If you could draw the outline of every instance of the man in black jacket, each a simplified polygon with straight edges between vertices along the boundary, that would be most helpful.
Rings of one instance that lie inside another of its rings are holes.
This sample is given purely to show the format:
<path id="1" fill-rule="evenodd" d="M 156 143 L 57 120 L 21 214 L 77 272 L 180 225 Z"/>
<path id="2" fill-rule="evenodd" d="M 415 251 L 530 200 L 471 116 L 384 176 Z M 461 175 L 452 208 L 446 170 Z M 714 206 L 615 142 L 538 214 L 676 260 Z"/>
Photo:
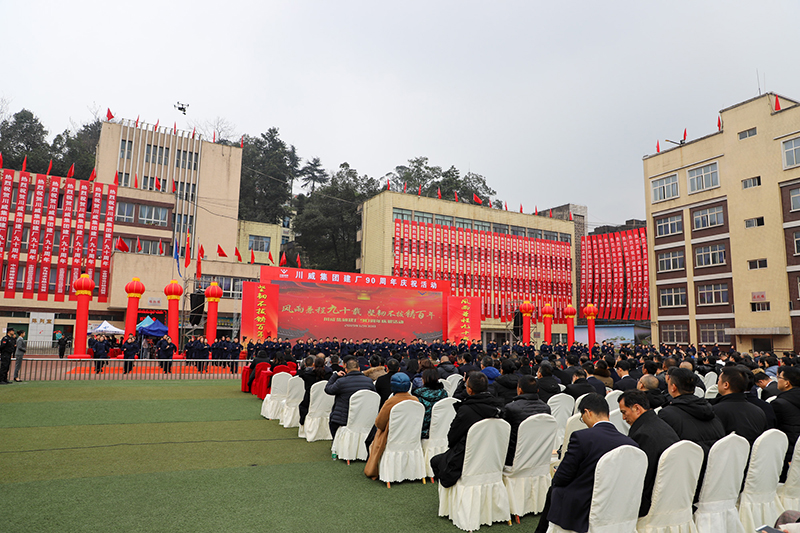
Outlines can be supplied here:
<path id="1" fill-rule="evenodd" d="M 475 371 L 480 371 L 480 366 L 472 364 L 473 358 L 468 352 L 464 354 L 459 354 L 457 361 L 458 361 L 458 371 L 462 376 L 466 377 L 470 372 Z"/>
<path id="2" fill-rule="evenodd" d="M 772 380 L 769 375 L 760 370 L 759 372 L 755 373 L 755 383 L 761 390 L 761 399 L 766 401 L 769 397 L 776 396 L 782 391 L 778 390 L 777 382 Z"/>
<path id="3" fill-rule="evenodd" d="M 613 389 L 623 391 L 635 389 L 637 388 L 637 380 L 633 378 L 629 375 L 630 371 L 630 363 L 626 360 L 621 360 L 616 363 L 616 369 L 620 379 L 614 384 Z"/>
<path id="4" fill-rule="evenodd" d="M 14 328 L 8 328 L 5 336 L 0 341 L 0 384 L 9 384 L 8 376 L 11 360 L 16 348 L 16 336 Z"/>
<path id="5" fill-rule="evenodd" d="M 781 392 L 771 404 L 774 410 L 777 420 L 777 428 L 787 435 L 789 444 L 781 480 L 785 480 L 788 469 L 788 464 L 792 458 L 796 441 L 800 435 L 800 368 L 789 366 L 780 366 L 778 373 L 778 388 Z"/>
<path id="6" fill-rule="evenodd" d="M 718 386 L 719 396 L 714 402 L 713 409 L 715 414 L 720 420 L 727 434 L 735 432 L 749 441 L 751 447 L 756 439 L 767 429 L 767 423 L 764 411 L 746 400 L 745 390 L 747 379 L 738 366 L 729 366 L 723 368 L 718 379 Z"/>
<path id="7" fill-rule="evenodd" d="M 538 385 L 537 381 L 533 376 L 527 375 L 522 375 L 517 382 L 517 396 L 512 399 L 505 407 L 504 419 L 509 422 L 511 426 L 511 431 L 505 465 L 512 466 L 516 449 L 517 438 L 519 425 L 530 416 L 538 414 L 551 414 L 551 410 L 549 405 L 539 399 L 538 393 Z"/>
<path id="8" fill-rule="evenodd" d="M 454 365 L 450 362 L 449 357 L 443 356 L 438 364 L 437 369 L 440 379 L 447 379 L 451 375 L 459 373 Z"/>
<path id="9" fill-rule="evenodd" d="M 387 373 L 377 378 L 375 382 L 375 390 L 380 396 L 380 407 L 382 407 L 386 400 L 392 395 L 391 384 L 391 377 L 400 370 L 400 364 L 397 359 L 390 357 L 386 363 Z"/>
<path id="10" fill-rule="evenodd" d="M 471 372 L 467 378 L 466 383 L 467 398 L 455 404 L 456 414 L 451 424 L 448 434 L 448 451 L 431 458 L 430 462 L 434 475 L 445 488 L 455 485 L 462 473 L 468 431 L 475 423 L 488 418 L 501 418 L 502 410 L 496 406 L 496 400 L 488 391 L 489 386 L 487 377 L 482 372 Z"/>
<path id="11" fill-rule="evenodd" d="M 581 367 L 572 372 L 573 379 L 572 383 L 566 386 L 565 393 L 570 395 L 577 400 L 582 395 L 590 393 L 596 393 L 595 387 L 592 386 L 587 380 L 587 374 Z"/>
<path id="12" fill-rule="evenodd" d="M 620 396 L 619 401 L 620 410 L 624 420 L 631 426 L 628 436 L 634 440 L 647 455 L 648 459 L 648 466 L 644 482 L 639 516 L 645 516 L 650 509 L 652 493 L 658 466 L 658 462 L 662 453 L 673 444 L 680 440 L 675 431 L 652 410 L 647 396 L 643 391 L 635 390 L 627 390 Z"/>
<path id="13" fill-rule="evenodd" d="M 571 353 L 567 355 L 566 360 L 568 367 L 563 370 L 554 367 L 553 374 L 555 377 L 559 378 L 562 384 L 567 385 L 573 382 L 573 375 L 576 370 L 581 370 L 579 355 Z M 543 357 L 544 353 L 542 353 Z"/>
<path id="14" fill-rule="evenodd" d="M 708 402 L 694 394 L 695 387 L 694 373 L 686 369 L 671 367 L 668 374 L 668 391 L 673 400 L 659 412 L 659 417 L 669 424 L 682 440 L 688 440 L 694 442 L 702 447 L 706 456 L 715 442 L 725 436 L 725 431 L 721 422 Z"/>
<path id="15" fill-rule="evenodd" d="M 659 380 L 653 375 L 645 374 L 637 381 L 637 390 L 641 390 L 647 394 L 651 408 L 655 409 L 663 406 L 669 403 L 667 398 L 662 394 L 659 388 Z"/>
<path id="16" fill-rule="evenodd" d="M 560 393 L 561 389 L 556 379 L 553 375 L 553 365 L 547 361 L 543 361 L 540 365 L 537 371 L 538 393 L 539 396 L 542 401 L 546 402 L 553 396 Z"/>
<path id="17" fill-rule="evenodd" d="M 351 358 L 345 364 L 346 373 L 342 371 L 334 373 L 329 380 L 325 388 L 326 393 L 334 396 L 334 403 L 329 420 L 329 427 L 333 438 L 338 428 L 347 424 L 348 418 L 349 402 L 352 395 L 359 390 L 367 390 L 376 391 L 373 380 L 362 373 L 359 368 L 359 363 L 357 359 Z"/>

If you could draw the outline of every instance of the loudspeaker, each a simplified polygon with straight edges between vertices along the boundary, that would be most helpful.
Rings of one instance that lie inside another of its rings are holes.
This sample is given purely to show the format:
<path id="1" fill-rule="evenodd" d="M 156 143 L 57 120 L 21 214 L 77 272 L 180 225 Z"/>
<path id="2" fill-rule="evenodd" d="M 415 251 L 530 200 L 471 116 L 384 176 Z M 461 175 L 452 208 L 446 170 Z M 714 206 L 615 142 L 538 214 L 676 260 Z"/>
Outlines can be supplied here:
<path id="1" fill-rule="evenodd" d="M 522 315 L 520 311 L 516 311 L 514 315 L 513 328 L 513 334 L 517 337 L 521 337 L 522 335 L 523 319 Z"/>
<path id="2" fill-rule="evenodd" d="M 204 311 L 205 297 L 203 291 L 198 293 L 194 293 L 190 295 L 190 312 L 189 321 L 191 325 L 198 325 L 201 323 Z"/>

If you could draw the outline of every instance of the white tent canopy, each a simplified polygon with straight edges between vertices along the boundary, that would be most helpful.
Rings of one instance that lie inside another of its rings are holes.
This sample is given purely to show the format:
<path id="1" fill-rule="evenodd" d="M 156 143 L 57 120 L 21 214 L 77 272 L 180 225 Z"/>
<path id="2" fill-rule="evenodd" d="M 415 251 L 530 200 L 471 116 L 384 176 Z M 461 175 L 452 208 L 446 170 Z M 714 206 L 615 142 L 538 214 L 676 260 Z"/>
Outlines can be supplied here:
<path id="1" fill-rule="evenodd" d="M 121 330 L 113 326 L 107 321 L 103 321 L 103 323 L 96 328 L 90 332 L 94 334 L 100 333 L 98 334 L 116 334 L 114 335 L 124 334 L 124 330 Z"/>

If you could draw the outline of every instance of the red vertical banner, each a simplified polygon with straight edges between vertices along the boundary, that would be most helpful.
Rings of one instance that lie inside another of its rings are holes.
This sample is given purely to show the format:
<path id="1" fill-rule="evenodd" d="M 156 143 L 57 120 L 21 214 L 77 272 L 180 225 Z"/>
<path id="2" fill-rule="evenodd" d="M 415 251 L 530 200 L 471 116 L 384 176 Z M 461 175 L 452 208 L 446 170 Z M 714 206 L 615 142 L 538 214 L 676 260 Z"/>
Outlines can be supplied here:
<path id="1" fill-rule="evenodd" d="M 611 275 L 610 292 L 610 300 L 608 316 L 609 319 L 616 319 L 616 308 L 618 292 L 616 289 L 617 286 L 618 272 L 617 266 L 618 262 L 617 253 L 615 244 L 614 233 L 606 235 L 609 243 L 610 255 L 611 259 L 610 264 Z"/>
<path id="2" fill-rule="evenodd" d="M 410 224 L 408 220 L 404 220 L 403 223 L 403 269 L 402 276 L 406 277 L 409 275 L 410 261 Z"/>
<path id="3" fill-rule="evenodd" d="M 435 229 L 433 223 L 426 223 L 427 231 L 427 250 L 428 256 L 427 263 L 428 279 L 435 279 L 435 263 L 434 265 L 435 252 L 434 247 L 435 237 L 434 233 Z"/>
<path id="4" fill-rule="evenodd" d="M 457 295 L 460 287 L 458 272 L 458 250 L 457 231 L 454 226 L 450 226 L 449 230 L 450 236 L 450 263 L 451 273 L 450 277 L 451 283 L 451 294 Z"/>
<path id="5" fill-rule="evenodd" d="M 624 289 L 625 272 L 624 265 L 624 252 L 622 246 L 621 232 L 617 232 L 614 237 L 617 250 L 618 264 L 617 263 L 618 275 L 617 285 L 616 289 L 618 294 L 617 303 L 617 309 L 616 313 L 617 319 L 621 320 L 624 314 L 624 300 L 625 296 Z"/>
<path id="6" fill-rule="evenodd" d="M 23 286 L 23 298 L 32 299 L 36 288 L 36 272 L 39 262 L 39 250 L 42 215 L 46 190 L 47 180 L 47 176 L 39 174 L 37 178 L 36 186 L 33 193 L 31 227 L 30 225 L 25 275 Z"/>
<path id="7" fill-rule="evenodd" d="M 55 229 L 60 183 L 60 178 L 56 177 L 50 177 L 49 187 L 47 195 L 48 199 L 48 206 L 42 250 L 41 270 L 38 291 L 38 300 L 42 301 L 46 301 L 48 297 L 52 255 L 54 244 Z"/>
<path id="8" fill-rule="evenodd" d="M 73 251 L 71 263 L 70 293 L 74 292 L 71 286 L 80 276 L 81 272 L 83 249 L 83 245 L 85 229 L 86 213 L 88 202 L 88 189 L 89 183 L 85 181 L 78 181 L 78 199 L 76 209 L 76 225 L 75 236 L 73 242 Z"/>
<path id="9" fill-rule="evenodd" d="M 65 184 L 63 200 L 62 228 L 60 238 L 56 280 L 55 301 L 64 301 L 65 288 L 69 280 L 68 275 L 68 266 L 69 246 L 71 235 L 71 225 L 73 217 L 73 213 L 76 183 L 75 179 L 66 179 Z"/>
<path id="10" fill-rule="evenodd" d="M 582 308 L 587 305 L 587 296 L 589 293 L 588 266 L 588 262 L 587 237 L 582 236 L 580 240 L 581 246 L 581 259 L 580 282 L 580 295 L 577 307 L 580 319 L 584 317 Z"/>
<path id="11" fill-rule="evenodd" d="M 625 320 L 631 319 L 632 311 L 633 281 L 634 283 L 632 252 L 632 231 L 627 231 L 622 234 L 623 244 L 623 251 L 625 263 L 626 302 L 623 318 Z"/>
<path id="12" fill-rule="evenodd" d="M 650 319 L 649 291 L 649 255 L 647 251 L 647 247 L 646 228 L 640 228 L 639 231 L 640 237 L 642 264 L 642 299 L 643 319 L 648 320 Z"/>
<path id="13" fill-rule="evenodd" d="M 112 184 L 108 187 L 106 214 L 104 224 L 104 233 L 103 238 L 98 297 L 98 302 L 107 302 L 109 293 L 110 265 L 111 256 L 113 251 L 113 238 L 117 192 L 118 187 Z"/>
<path id="14" fill-rule="evenodd" d="M 639 234 L 638 230 L 632 230 L 631 237 L 629 245 L 631 253 L 632 269 L 632 299 L 631 320 L 640 320 L 642 316 L 640 303 L 641 293 L 641 262 L 639 240 Z"/>
<path id="15" fill-rule="evenodd" d="M 479 230 L 476 235 L 477 241 L 478 262 L 477 267 L 478 293 L 481 299 L 481 317 L 483 321 L 487 315 L 487 304 L 484 278 L 485 274 L 484 247 L 485 248 L 485 230 Z"/>
<path id="16" fill-rule="evenodd" d="M 458 296 L 466 296 L 465 272 L 465 239 L 464 228 L 457 228 L 458 248 L 458 285 L 459 289 Z"/>
<path id="17" fill-rule="evenodd" d="M 599 261 L 599 278 L 598 280 L 600 285 L 598 303 L 598 318 L 604 318 L 603 312 L 606 308 L 607 282 L 607 270 L 606 270 L 608 259 L 607 251 L 605 248 L 605 235 L 597 235 L 599 253 L 598 257 Z"/>
<path id="18" fill-rule="evenodd" d="M 463 339 L 467 340 L 480 338 L 481 333 L 480 300 L 476 298 L 454 296 L 450 296 L 447 300 L 447 338 L 455 342 L 458 342 Z"/>
<path id="19" fill-rule="evenodd" d="M 26 205 L 30 182 L 30 173 L 26 172 L 20 172 L 20 180 L 18 186 L 18 191 L 15 212 L 15 218 L 7 264 L 5 294 L 5 298 L 14 298 L 16 291 L 16 285 L 19 273 L 19 265 L 23 234 Z"/>
<path id="20" fill-rule="evenodd" d="M 442 279 L 450 281 L 450 251 L 449 247 L 450 243 L 450 238 L 449 227 L 445 226 L 441 226 L 442 238 L 441 244 L 442 250 Z"/>
<path id="21" fill-rule="evenodd" d="M 103 184 L 99 183 L 95 183 L 93 188 L 91 216 L 90 221 L 86 271 L 92 280 L 94 276 L 97 256 L 99 231 L 99 223 L 103 191 Z"/>
<path id="22" fill-rule="evenodd" d="M 435 262 L 434 267 L 435 275 L 434 279 L 442 279 L 443 263 L 443 259 L 442 254 L 443 250 L 442 239 L 442 227 L 439 225 L 434 225 L 434 260 Z"/>
<path id="23" fill-rule="evenodd" d="M 410 233 L 411 237 L 410 248 L 410 270 L 411 268 L 410 277 L 416 277 L 419 266 L 418 257 L 418 223 L 415 221 L 410 221 Z"/>
<path id="24" fill-rule="evenodd" d="M 10 209 L 13 192 L 14 170 L 4 168 L 2 176 L 2 182 L 0 185 L 0 262 L 3 262 L 8 233 Z"/>
<path id="25" fill-rule="evenodd" d="M 394 226 L 393 267 L 392 276 L 400 276 L 402 269 L 402 221 L 398 219 L 394 219 Z"/>
<path id="26" fill-rule="evenodd" d="M 278 318 L 279 286 L 271 283 L 243 282 L 242 291 L 241 336 L 252 339 L 265 338 L 272 336 L 277 336 L 278 328 Z"/>

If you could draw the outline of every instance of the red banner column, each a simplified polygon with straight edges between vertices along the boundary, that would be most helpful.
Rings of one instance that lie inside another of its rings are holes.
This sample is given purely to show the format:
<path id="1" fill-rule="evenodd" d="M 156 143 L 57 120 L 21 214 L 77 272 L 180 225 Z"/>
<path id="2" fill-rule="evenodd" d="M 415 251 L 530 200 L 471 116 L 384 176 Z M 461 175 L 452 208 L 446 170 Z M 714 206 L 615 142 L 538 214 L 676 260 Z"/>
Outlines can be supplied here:
<path id="1" fill-rule="evenodd" d="M 575 325 L 575 317 L 578 311 L 570 304 L 564 309 L 564 313 L 567 323 L 567 327 L 568 331 L 567 336 L 567 347 L 568 351 L 571 348 L 575 341 L 574 329 Z"/>
<path id="2" fill-rule="evenodd" d="M 132 333 L 136 336 L 136 328 L 140 298 L 145 291 L 145 287 L 139 278 L 135 277 L 124 287 L 128 297 L 128 302 L 126 314 L 125 329 L 124 338 L 127 339 L 128 335 Z"/>
<path id="3" fill-rule="evenodd" d="M 531 338 L 531 319 L 533 312 L 535 308 L 530 301 L 525 300 L 518 310 L 522 313 L 523 319 L 523 329 L 522 333 L 523 335 L 523 342 L 526 346 L 530 344 Z"/>
<path id="4" fill-rule="evenodd" d="M 548 302 L 542 309 L 543 322 L 544 326 L 544 341 L 549 345 L 552 341 L 551 326 L 552 328 L 552 321 L 554 313 L 554 309 Z"/>
<path id="5" fill-rule="evenodd" d="M 595 319 L 598 314 L 598 309 L 595 305 L 590 303 L 584 309 L 584 315 L 587 320 L 588 332 L 588 346 L 590 353 L 595 343 Z"/>
<path id="6" fill-rule="evenodd" d="M 170 284 L 164 288 L 164 293 L 168 299 L 168 329 L 169 335 L 173 343 L 179 346 L 179 302 L 180 298 L 183 293 L 183 289 L 180 284 L 178 284 L 176 280 L 171 280 Z"/>
<path id="7" fill-rule="evenodd" d="M 82 274 L 73 284 L 73 289 L 77 298 L 77 302 L 76 321 L 74 330 L 73 351 L 73 355 L 68 356 L 68 358 L 79 359 L 86 359 L 91 358 L 86 354 L 89 305 L 92 297 L 92 292 L 95 286 L 94 281 L 86 274 Z"/>
<path id="8" fill-rule="evenodd" d="M 218 305 L 223 293 L 217 282 L 212 282 L 205 292 L 205 298 L 208 303 L 208 307 L 206 327 L 206 336 L 209 343 L 213 343 L 216 338 L 217 331 L 218 309 Z"/>

